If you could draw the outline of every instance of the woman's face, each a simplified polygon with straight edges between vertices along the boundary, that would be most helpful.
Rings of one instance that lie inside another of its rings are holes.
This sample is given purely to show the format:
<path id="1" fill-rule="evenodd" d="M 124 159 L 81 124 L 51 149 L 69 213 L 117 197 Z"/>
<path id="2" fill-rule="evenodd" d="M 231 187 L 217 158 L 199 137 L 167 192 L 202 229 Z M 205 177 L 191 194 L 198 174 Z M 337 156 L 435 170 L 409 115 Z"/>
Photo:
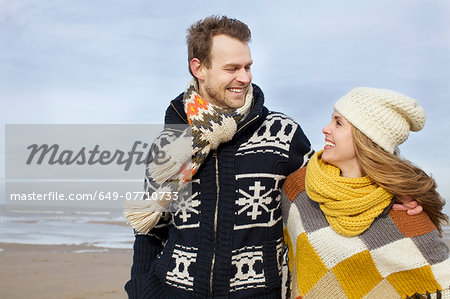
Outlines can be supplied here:
<path id="1" fill-rule="evenodd" d="M 322 156 L 322 160 L 337 167 L 341 170 L 341 175 L 348 177 L 362 177 L 360 164 L 356 157 L 352 131 L 352 126 L 339 112 L 334 111 L 331 122 L 321 130 L 325 136 L 325 144 Z"/>

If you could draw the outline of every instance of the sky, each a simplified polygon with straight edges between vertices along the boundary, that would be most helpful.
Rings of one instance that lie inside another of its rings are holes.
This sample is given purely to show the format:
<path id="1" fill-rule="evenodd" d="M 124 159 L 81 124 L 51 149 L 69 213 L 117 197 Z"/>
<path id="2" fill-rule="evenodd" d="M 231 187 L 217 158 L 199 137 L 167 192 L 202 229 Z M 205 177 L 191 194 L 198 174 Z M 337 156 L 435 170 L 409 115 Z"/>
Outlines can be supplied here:
<path id="1" fill-rule="evenodd" d="M 267 108 L 286 113 L 299 123 L 317 151 L 323 147 L 324 139 L 321 129 L 329 122 L 335 101 L 355 87 L 362 86 L 392 89 L 417 99 L 426 111 L 427 121 L 424 130 L 411 134 L 407 142 L 400 146 L 402 156 L 414 162 L 436 179 L 439 193 L 450 200 L 450 140 L 447 136 L 450 129 L 450 2 L 446 0 L 371 0 L 273 1 L 266 0 L 252 1 L 192 1 L 46 0 L 0 0 L 0 121 L 2 125 L 9 124 L 151 124 L 162 123 L 165 110 L 169 102 L 183 91 L 190 78 L 187 68 L 186 30 L 193 22 L 213 14 L 225 15 L 244 21 L 252 31 L 251 51 L 254 63 L 252 67 L 253 80 L 265 93 Z M 4 188 L 5 132 L 0 130 L 1 188 Z M 450 214 L 448 205 L 444 212 Z"/>

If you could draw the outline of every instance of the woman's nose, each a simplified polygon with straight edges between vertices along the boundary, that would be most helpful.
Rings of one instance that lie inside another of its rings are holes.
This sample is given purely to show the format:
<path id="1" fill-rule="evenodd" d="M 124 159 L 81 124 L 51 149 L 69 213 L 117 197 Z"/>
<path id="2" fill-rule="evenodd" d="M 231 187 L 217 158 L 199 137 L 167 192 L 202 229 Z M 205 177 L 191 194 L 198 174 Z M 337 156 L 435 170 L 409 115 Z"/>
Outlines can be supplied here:
<path id="1" fill-rule="evenodd" d="M 326 125 L 328 126 L 323 127 L 322 132 L 324 135 L 329 135 L 330 133 L 330 124 Z"/>

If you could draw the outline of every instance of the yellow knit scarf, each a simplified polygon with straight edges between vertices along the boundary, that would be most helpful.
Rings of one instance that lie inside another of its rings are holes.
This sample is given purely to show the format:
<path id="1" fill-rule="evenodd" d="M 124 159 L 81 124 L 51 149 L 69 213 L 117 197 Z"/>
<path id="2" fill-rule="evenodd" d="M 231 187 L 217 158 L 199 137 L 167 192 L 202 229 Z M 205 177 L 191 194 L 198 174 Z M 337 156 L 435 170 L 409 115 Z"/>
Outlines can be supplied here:
<path id="1" fill-rule="evenodd" d="M 307 168 L 305 182 L 306 191 L 309 197 L 314 201 L 318 202 L 332 228 L 341 235 L 350 237 L 358 235 L 365 231 L 390 203 L 393 197 L 393 195 L 377 185 L 367 176 L 358 178 L 349 178 L 340 176 L 340 170 L 336 167 L 323 161 L 321 157 L 323 150 L 315 154 L 309 162 Z"/>

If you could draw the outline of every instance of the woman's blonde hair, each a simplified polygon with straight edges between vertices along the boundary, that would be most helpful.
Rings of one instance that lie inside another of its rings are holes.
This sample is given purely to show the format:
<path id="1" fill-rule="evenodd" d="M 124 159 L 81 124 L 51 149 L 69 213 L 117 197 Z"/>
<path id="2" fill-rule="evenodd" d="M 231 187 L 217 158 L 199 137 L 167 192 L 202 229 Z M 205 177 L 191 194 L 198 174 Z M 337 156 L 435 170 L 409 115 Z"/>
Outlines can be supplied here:
<path id="1" fill-rule="evenodd" d="M 406 195 L 410 196 L 420 204 L 436 226 L 439 232 L 442 233 L 442 228 L 441 224 L 448 221 L 448 216 L 441 212 L 445 202 L 436 190 L 437 186 L 435 180 L 418 167 L 414 165 L 409 161 L 399 157 L 397 152 L 393 154 L 387 152 L 362 133 L 361 131 L 352 126 L 352 130 L 354 141 L 356 155 L 364 172 L 377 184 L 395 196 L 399 198 Z"/>

